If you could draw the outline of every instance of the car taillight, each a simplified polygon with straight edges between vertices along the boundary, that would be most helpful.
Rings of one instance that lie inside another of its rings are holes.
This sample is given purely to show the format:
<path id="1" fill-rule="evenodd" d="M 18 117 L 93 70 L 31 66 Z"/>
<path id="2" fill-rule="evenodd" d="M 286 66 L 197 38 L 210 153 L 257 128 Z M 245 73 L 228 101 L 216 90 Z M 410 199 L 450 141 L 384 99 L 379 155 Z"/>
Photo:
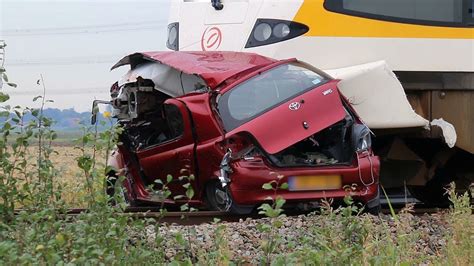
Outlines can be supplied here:
<path id="1" fill-rule="evenodd" d="M 173 23 L 170 23 L 168 26 L 168 34 L 166 46 L 170 49 L 176 51 L 180 50 L 179 49 L 179 23 L 177 22 Z"/>
<path id="2" fill-rule="evenodd" d="M 291 39 L 302 35 L 308 31 L 309 27 L 301 23 L 291 21 L 271 19 L 257 19 L 246 45 L 245 48 L 249 48 L 254 47 L 271 44 Z"/>

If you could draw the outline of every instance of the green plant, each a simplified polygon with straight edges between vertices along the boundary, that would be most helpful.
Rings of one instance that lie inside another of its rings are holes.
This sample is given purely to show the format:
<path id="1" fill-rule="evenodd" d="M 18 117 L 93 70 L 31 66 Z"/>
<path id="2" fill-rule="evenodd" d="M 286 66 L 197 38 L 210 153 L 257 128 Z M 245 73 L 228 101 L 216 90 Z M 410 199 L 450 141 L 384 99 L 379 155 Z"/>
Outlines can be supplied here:
<path id="1" fill-rule="evenodd" d="M 455 184 L 452 183 L 448 191 L 450 200 L 452 204 L 449 215 L 448 220 L 451 227 L 451 230 L 448 235 L 447 240 L 446 254 L 444 263 L 456 265 L 472 265 L 474 262 L 474 220 L 472 216 L 473 208 L 470 204 L 470 200 L 469 191 L 461 195 L 457 195 L 455 189 Z"/>
<path id="2" fill-rule="evenodd" d="M 213 236 L 214 243 L 211 252 L 202 254 L 201 253 L 200 260 L 203 265 L 210 265 L 208 264 L 217 265 L 227 265 L 231 264 L 231 255 L 229 249 L 229 244 L 225 236 L 227 227 L 223 224 L 219 224 L 220 221 L 218 219 L 214 221 L 215 228 Z"/>
<path id="3" fill-rule="evenodd" d="M 7 46 L 4 40 L 0 40 L 0 89 L 2 89 L 4 81 L 8 86 L 13 87 L 17 88 L 16 87 L 18 86 L 14 83 L 10 82 L 6 72 L 5 65 L 5 59 L 6 55 L 5 48 Z M 6 100 L 5 99 L 9 96 L 0 92 L 0 102 L 5 102 Z"/>
<path id="4" fill-rule="evenodd" d="M 271 257 L 277 248 L 281 241 L 281 237 L 277 233 L 278 228 L 282 227 L 283 223 L 280 218 L 284 216 L 283 211 L 283 206 L 285 203 L 285 199 L 277 195 L 279 190 L 284 190 L 288 189 L 288 183 L 281 183 L 281 181 L 284 176 L 282 175 L 276 174 L 276 179 L 262 185 L 263 190 L 272 190 L 274 195 L 267 198 L 271 203 L 265 203 L 258 207 L 259 213 L 266 216 L 270 218 L 270 224 L 263 223 L 259 225 L 258 229 L 266 235 L 260 244 L 264 254 L 262 259 L 262 263 L 267 264 L 271 264 Z M 274 172 L 269 174 L 275 174 Z"/>
<path id="5" fill-rule="evenodd" d="M 108 173 L 107 160 L 109 152 L 116 142 L 120 129 L 111 123 L 108 130 L 98 132 L 96 128 L 86 129 L 80 141 L 81 156 L 76 160 L 83 173 L 86 192 L 83 197 L 87 203 L 88 211 L 72 218 L 64 215 L 65 205 L 61 197 L 63 191 L 58 181 L 60 175 L 51 159 L 51 154 L 55 153 L 52 143 L 56 136 L 55 132 L 51 130 L 52 120 L 44 116 L 42 110 L 47 102 L 43 77 L 39 82 L 43 86 L 43 95 L 34 98 L 35 101 L 41 100 L 41 107 L 37 109 L 13 107 L 3 104 L 8 98 L 4 97 L 1 108 L 4 121 L 0 130 L 1 135 L 0 146 L 0 165 L 2 170 L 0 174 L 0 264 L 63 264 L 67 263 L 80 264 L 132 264 L 164 260 L 157 245 L 151 251 L 142 238 L 131 238 L 129 229 L 142 230 L 149 221 L 133 220 L 126 216 L 120 215 L 121 210 L 108 205 L 108 199 L 100 188 Z M 35 118 L 30 123 L 24 123 L 24 114 L 30 114 Z M 17 207 L 23 209 L 15 213 Z"/>

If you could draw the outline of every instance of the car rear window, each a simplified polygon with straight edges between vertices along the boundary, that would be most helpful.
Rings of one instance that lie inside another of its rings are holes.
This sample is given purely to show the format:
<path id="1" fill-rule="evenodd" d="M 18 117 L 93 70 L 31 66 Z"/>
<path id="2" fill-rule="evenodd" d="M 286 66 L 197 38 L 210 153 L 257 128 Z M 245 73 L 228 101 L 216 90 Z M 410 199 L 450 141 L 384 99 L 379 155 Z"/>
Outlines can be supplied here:
<path id="1" fill-rule="evenodd" d="M 322 72 L 318 73 L 314 70 L 311 70 L 296 62 L 278 66 L 260 74 L 255 76 L 233 88 L 222 95 L 218 101 L 219 112 L 226 131 L 230 131 L 275 107 L 309 90 L 327 82 L 330 78 L 324 75 Z"/>

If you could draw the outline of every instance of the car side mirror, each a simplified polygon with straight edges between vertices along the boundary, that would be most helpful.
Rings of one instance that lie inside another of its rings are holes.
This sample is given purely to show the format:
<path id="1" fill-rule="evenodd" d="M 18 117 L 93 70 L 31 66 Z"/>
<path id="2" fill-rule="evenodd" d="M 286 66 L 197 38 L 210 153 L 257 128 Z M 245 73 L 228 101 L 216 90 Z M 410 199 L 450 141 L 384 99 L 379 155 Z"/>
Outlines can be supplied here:
<path id="1" fill-rule="evenodd" d="M 113 104 L 109 101 L 99 100 L 94 100 L 93 102 L 92 109 L 91 114 L 92 112 L 91 121 L 91 125 L 95 125 L 97 121 L 97 114 L 99 111 L 98 104 Z"/>

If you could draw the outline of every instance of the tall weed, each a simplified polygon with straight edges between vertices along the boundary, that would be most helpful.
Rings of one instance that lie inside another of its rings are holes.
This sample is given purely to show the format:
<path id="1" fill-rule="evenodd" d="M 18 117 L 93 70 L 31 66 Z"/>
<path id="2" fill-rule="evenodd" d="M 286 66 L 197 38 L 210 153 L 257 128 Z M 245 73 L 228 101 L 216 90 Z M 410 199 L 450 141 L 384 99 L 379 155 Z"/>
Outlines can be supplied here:
<path id="1" fill-rule="evenodd" d="M 448 218 L 451 230 L 447 238 L 446 256 L 444 256 L 444 263 L 456 265 L 474 265 L 474 227 L 473 206 L 470 205 L 470 197 L 468 191 L 462 195 L 456 195 L 454 182 L 448 191 L 450 200 L 452 204 Z"/>

